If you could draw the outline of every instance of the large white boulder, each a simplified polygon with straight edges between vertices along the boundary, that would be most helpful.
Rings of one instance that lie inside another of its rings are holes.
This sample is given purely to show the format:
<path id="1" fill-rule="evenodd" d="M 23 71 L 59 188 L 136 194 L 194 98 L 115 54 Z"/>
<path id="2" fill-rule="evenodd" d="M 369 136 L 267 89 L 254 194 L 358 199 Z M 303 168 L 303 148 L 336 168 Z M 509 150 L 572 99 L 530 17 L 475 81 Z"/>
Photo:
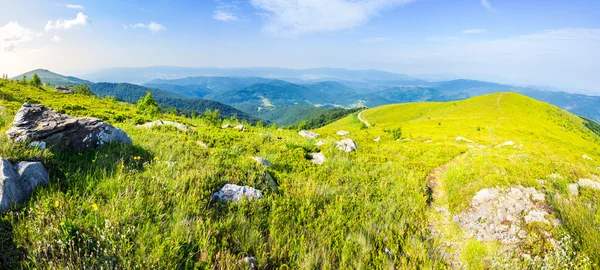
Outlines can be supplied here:
<path id="1" fill-rule="evenodd" d="M 249 200 L 252 200 L 262 198 L 262 194 L 261 191 L 248 186 L 241 186 L 233 184 L 226 184 L 222 189 L 213 194 L 213 200 L 218 200 L 225 203 L 237 202 L 241 201 L 244 196 Z"/>

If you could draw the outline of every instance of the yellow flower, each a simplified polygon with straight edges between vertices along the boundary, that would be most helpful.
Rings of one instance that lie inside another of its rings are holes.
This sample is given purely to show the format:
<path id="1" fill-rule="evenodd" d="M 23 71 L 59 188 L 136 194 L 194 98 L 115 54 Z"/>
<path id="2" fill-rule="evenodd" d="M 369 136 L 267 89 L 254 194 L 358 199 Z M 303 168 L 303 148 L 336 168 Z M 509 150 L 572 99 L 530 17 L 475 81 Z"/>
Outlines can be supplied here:
<path id="1" fill-rule="evenodd" d="M 92 163 L 95 163 L 96 161 L 96 159 L 94 159 L 93 158 Z"/>
<path id="2" fill-rule="evenodd" d="M 95 203 L 94 202 L 91 206 L 91 207 L 93 211 L 97 211 L 98 209 L 98 205 Z"/>
<path id="3" fill-rule="evenodd" d="M 54 206 L 55 204 L 56 209 L 57 208 L 60 206 L 60 202 L 57 200 L 56 200 Z"/>
<path id="4" fill-rule="evenodd" d="M 160 159 L 157 157 L 155 157 L 154 160 L 157 161 Z"/>
<path id="5" fill-rule="evenodd" d="M 61 221 L 60 226 L 64 226 L 65 224 L 66 223 L 62 222 Z"/>

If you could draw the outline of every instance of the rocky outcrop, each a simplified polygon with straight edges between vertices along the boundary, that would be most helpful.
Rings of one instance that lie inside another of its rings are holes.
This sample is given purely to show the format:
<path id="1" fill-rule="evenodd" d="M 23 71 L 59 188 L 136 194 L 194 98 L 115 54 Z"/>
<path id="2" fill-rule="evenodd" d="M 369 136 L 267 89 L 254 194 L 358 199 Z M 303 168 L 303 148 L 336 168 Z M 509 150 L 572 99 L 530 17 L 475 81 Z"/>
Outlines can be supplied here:
<path id="1" fill-rule="evenodd" d="M 348 153 L 354 151 L 359 147 L 357 145 L 353 140 L 349 139 L 345 139 L 338 142 L 335 142 L 336 148 L 340 150 Z"/>
<path id="2" fill-rule="evenodd" d="M 41 148 L 49 147 L 66 151 L 79 151 L 88 149 L 114 142 L 128 144 L 132 143 L 130 137 L 123 131 L 95 118 L 78 118 L 62 114 L 55 111 L 42 105 L 35 105 L 24 103 L 16 115 L 11 128 L 6 133 L 9 139 L 18 143 L 27 142 L 31 145 Z"/>
<path id="3" fill-rule="evenodd" d="M 311 131 L 303 130 L 302 129 L 299 133 L 299 135 L 305 138 L 310 139 L 315 139 L 319 137 L 319 134 L 315 133 Z"/>
<path id="4" fill-rule="evenodd" d="M 321 153 L 311 153 L 311 162 L 318 165 L 322 165 L 326 160 L 325 156 Z"/>
<path id="5" fill-rule="evenodd" d="M 178 123 L 170 121 L 156 120 L 157 121 L 150 122 L 140 125 L 137 126 L 139 127 L 150 128 L 158 126 L 164 126 L 162 125 L 172 126 L 180 130 L 185 131 L 190 130 L 191 128 L 183 124 Z"/>
<path id="6" fill-rule="evenodd" d="M 259 199 L 262 198 L 262 193 L 258 190 L 248 186 L 242 186 L 231 184 L 226 184 L 223 188 L 212 195 L 213 200 L 217 200 L 225 203 L 236 202 L 240 202 L 244 196 L 249 200 Z"/>
<path id="7" fill-rule="evenodd" d="M 10 209 L 13 205 L 21 203 L 26 200 L 37 186 L 46 185 L 49 179 L 48 173 L 44 166 L 39 162 L 21 162 L 14 166 L 9 162 L 6 159 L 0 158 L 0 211 L 4 211 Z"/>
<path id="8" fill-rule="evenodd" d="M 246 128 L 246 127 L 242 125 L 238 125 L 236 126 L 232 129 L 238 130 L 242 132 L 244 132 Z"/>

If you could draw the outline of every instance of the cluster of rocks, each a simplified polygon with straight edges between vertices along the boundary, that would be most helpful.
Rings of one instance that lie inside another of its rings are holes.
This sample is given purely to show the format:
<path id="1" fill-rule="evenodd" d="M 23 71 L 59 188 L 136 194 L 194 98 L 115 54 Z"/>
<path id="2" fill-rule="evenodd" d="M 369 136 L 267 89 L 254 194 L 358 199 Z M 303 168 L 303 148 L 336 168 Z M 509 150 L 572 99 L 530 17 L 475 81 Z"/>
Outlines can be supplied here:
<path id="1" fill-rule="evenodd" d="M 479 241 L 491 241 L 496 240 L 506 244 L 515 244 L 527 237 L 527 232 L 522 229 L 524 224 L 536 222 L 557 225 L 561 223 L 558 219 L 548 219 L 549 212 L 548 211 L 549 207 L 545 204 L 545 194 L 536 190 L 535 188 L 527 188 L 520 186 L 507 189 L 502 189 L 490 188 L 479 191 L 472 199 L 470 208 L 454 216 L 454 221 Z"/>
<path id="2" fill-rule="evenodd" d="M 170 121 L 156 120 L 157 121 L 150 122 L 140 125 L 138 125 L 138 127 L 151 128 L 153 127 L 166 125 L 167 126 L 171 126 L 183 131 L 187 131 L 192 129 L 186 125 Z"/>
<path id="3" fill-rule="evenodd" d="M 590 189 L 600 190 L 600 182 L 595 181 L 590 179 L 578 179 L 580 180 L 576 183 L 568 184 L 568 188 L 571 195 L 579 195 L 579 190 L 581 187 L 592 188 Z"/>
<path id="4" fill-rule="evenodd" d="M 62 114 L 55 111 L 42 105 L 36 105 L 24 103 L 16 115 L 11 128 L 6 133 L 9 139 L 17 143 L 28 142 L 31 146 L 35 146 L 43 149 L 49 147 L 65 151 L 80 151 L 115 142 L 127 144 L 131 144 L 132 140 L 125 132 L 96 118 L 78 118 Z"/>
<path id="5" fill-rule="evenodd" d="M 4 158 L 0 158 L 0 211 L 4 211 L 9 209 L 14 205 L 24 202 L 31 194 L 37 186 L 48 184 L 49 176 L 47 170 L 40 162 L 29 162 L 23 161 L 18 163 L 14 166 Z"/>

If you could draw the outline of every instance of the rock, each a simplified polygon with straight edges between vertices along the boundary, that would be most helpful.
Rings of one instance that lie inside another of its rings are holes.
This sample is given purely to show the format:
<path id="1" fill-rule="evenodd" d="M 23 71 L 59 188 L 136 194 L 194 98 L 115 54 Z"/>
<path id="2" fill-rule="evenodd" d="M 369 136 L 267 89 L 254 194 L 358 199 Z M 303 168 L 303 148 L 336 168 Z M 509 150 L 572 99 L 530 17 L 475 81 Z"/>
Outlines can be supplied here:
<path id="1" fill-rule="evenodd" d="M 469 140 L 465 138 L 459 136 L 459 137 L 456 138 L 456 141 L 462 141 L 470 143 L 474 142 L 471 140 Z"/>
<path id="2" fill-rule="evenodd" d="M 315 133 L 311 131 L 303 130 L 302 129 L 299 133 L 299 135 L 305 138 L 310 139 L 315 139 L 319 137 L 319 134 Z"/>
<path id="3" fill-rule="evenodd" d="M 260 157 L 255 157 L 257 156 L 251 158 L 253 159 L 259 163 L 266 166 L 270 168 L 273 166 L 269 161 Z"/>
<path id="4" fill-rule="evenodd" d="M 353 151 L 357 149 L 358 147 L 356 143 L 353 140 L 349 139 L 345 139 L 338 142 L 335 142 L 336 147 L 340 150 L 348 153 Z"/>
<path id="5" fill-rule="evenodd" d="M 17 172 L 9 161 L 1 157 L 0 162 L 0 211 L 4 211 L 10 209 L 10 207 L 22 201 L 27 197 L 24 193 L 24 189 L 23 184 L 20 180 Z"/>
<path id="6" fill-rule="evenodd" d="M 584 154 L 582 157 L 583 159 L 588 160 L 594 160 L 592 158 Z"/>
<path id="7" fill-rule="evenodd" d="M 0 158 L 0 211 L 4 211 L 10 209 L 13 205 L 21 203 L 26 200 L 37 186 L 47 184 L 49 179 L 48 173 L 44 166 L 39 162 L 21 162 L 14 166 L 5 159 Z"/>
<path id="8" fill-rule="evenodd" d="M 43 142 L 37 141 L 31 143 L 27 146 L 31 147 L 35 147 L 41 150 L 45 150 L 46 148 L 46 143 L 42 141 Z"/>
<path id="9" fill-rule="evenodd" d="M 251 269 L 257 269 L 256 262 L 255 258 L 253 257 L 247 257 L 243 258 L 243 261 L 249 265 L 247 266 Z"/>
<path id="10" fill-rule="evenodd" d="M 379 137 L 378 137 L 373 140 L 376 142 L 380 142 L 381 138 Z"/>
<path id="11" fill-rule="evenodd" d="M 269 183 L 275 192 L 279 191 L 278 190 L 278 185 L 277 183 L 274 179 L 270 174 L 268 171 L 266 172 L 265 173 L 265 178 Z"/>
<path id="12" fill-rule="evenodd" d="M 222 189 L 213 194 L 213 200 L 219 200 L 225 203 L 238 202 L 243 199 L 241 198 L 245 196 L 248 200 L 252 200 L 262 198 L 262 193 L 258 190 L 248 186 L 242 186 L 231 184 L 226 184 Z"/>
<path id="13" fill-rule="evenodd" d="M 393 254 L 388 248 L 384 248 L 384 253 L 389 257 L 387 258 L 391 259 L 393 258 Z"/>
<path id="14" fill-rule="evenodd" d="M 236 126 L 232 129 L 238 130 L 242 132 L 246 131 L 245 130 L 245 126 L 241 125 L 238 125 Z"/>
<path id="15" fill-rule="evenodd" d="M 496 146 L 496 148 L 499 148 L 509 146 L 513 146 L 516 144 L 512 141 L 507 141 L 505 142 L 500 145 Z"/>
<path id="16" fill-rule="evenodd" d="M 325 145 L 325 142 L 324 142 L 321 140 L 314 145 L 317 147 L 319 147 Z"/>
<path id="17" fill-rule="evenodd" d="M 322 165 L 326 160 L 325 156 L 321 153 L 311 153 L 311 162 L 318 165 Z"/>
<path id="18" fill-rule="evenodd" d="M 495 198 L 497 197 L 499 193 L 497 189 L 493 188 L 488 188 L 490 189 L 483 189 L 478 192 L 472 199 L 471 206 L 476 206 L 480 205 L 485 202 Z"/>
<path id="19" fill-rule="evenodd" d="M 430 140 L 426 140 L 426 141 L 423 142 L 425 143 L 431 143 L 434 141 Z"/>
<path id="20" fill-rule="evenodd" d="M 544 211 L 540 210 L 531 210 L 524 218 L 525 222 L 528 224 L 532 223 L 533 222 L 539 222 L 548 224 L 550 222 L 544 217 L 548 214 Z"/>
<path id="21" fill-rule="evenodd" d="M 571 183 L 573 184 L 568 184 L 568 187 L 570 195 L 574 195 L 575 196 L 579 195 L 579 185 L 576 183 Z"/>
<path id="22" fill-rule="evenodd" d="M 56 92 L 66 94 L 73 94 L 74 92 L 74 90 L 70 88 L 62 86 L 56 86 L 55 89 Z"/>
<path id="23" fill-rule="evenodd" d="M 20 180 L 23 184 L 24 190 L 26 194 L 31 194 L 35 188 L 40 185 L 47 185 L 49 180 L 48 172 L 41 162 L 29 162 L 21 161 L 14 167 L 18 174 L 19 174 Z"/>
<path id="24" fill-rule="evenodd" d="M 129 136 L 123 131 L 95 118 L 77 118 L 59 113 L 42 105 L 35 105 L 24 103 L 16 115 L 11 128 L 6 133 L 9 139 L 17 143 L 24 142 L 30 142 L 39 147 L 43 145 L 47 147 L 65 151 L 80 151 L 85 150 L 109 143 L 117 142 L 118 143 L 131 144 L 132 142 Z"/>
<path id="25" fill-rule="evenodd" d="M 339 130 L 337 133 L 337 135 L 344 136 L 346 136 L 350 134 L 350 132 L 342 130 Z"/>
<path id="26" fill-rule="evenodd" d="M 226 124 L 222 126 L 222 129 L 226 129 L 230 127 L 230 124 Z"/>
<path id="27" fill-rule="evenodd" d="M 185 131 L 190 130 L 191 128 L 183 124 L 178 123 L 170 121 L 156 120 L 157 121 L 149 122 L 148 122 L 142 125 L 138 125 L 138 127 L 151 128 L 156 126 L 160 126 L 165 125 L 172 126 L 180 130 Z"/>
<path id="28" fill-rule="evenodd" d="M 600 183 L 597 182 L 590 179 L 579 179 L 578 183 L 579 187 L 588 187 L 593 189 L 600 190 Z"/>

